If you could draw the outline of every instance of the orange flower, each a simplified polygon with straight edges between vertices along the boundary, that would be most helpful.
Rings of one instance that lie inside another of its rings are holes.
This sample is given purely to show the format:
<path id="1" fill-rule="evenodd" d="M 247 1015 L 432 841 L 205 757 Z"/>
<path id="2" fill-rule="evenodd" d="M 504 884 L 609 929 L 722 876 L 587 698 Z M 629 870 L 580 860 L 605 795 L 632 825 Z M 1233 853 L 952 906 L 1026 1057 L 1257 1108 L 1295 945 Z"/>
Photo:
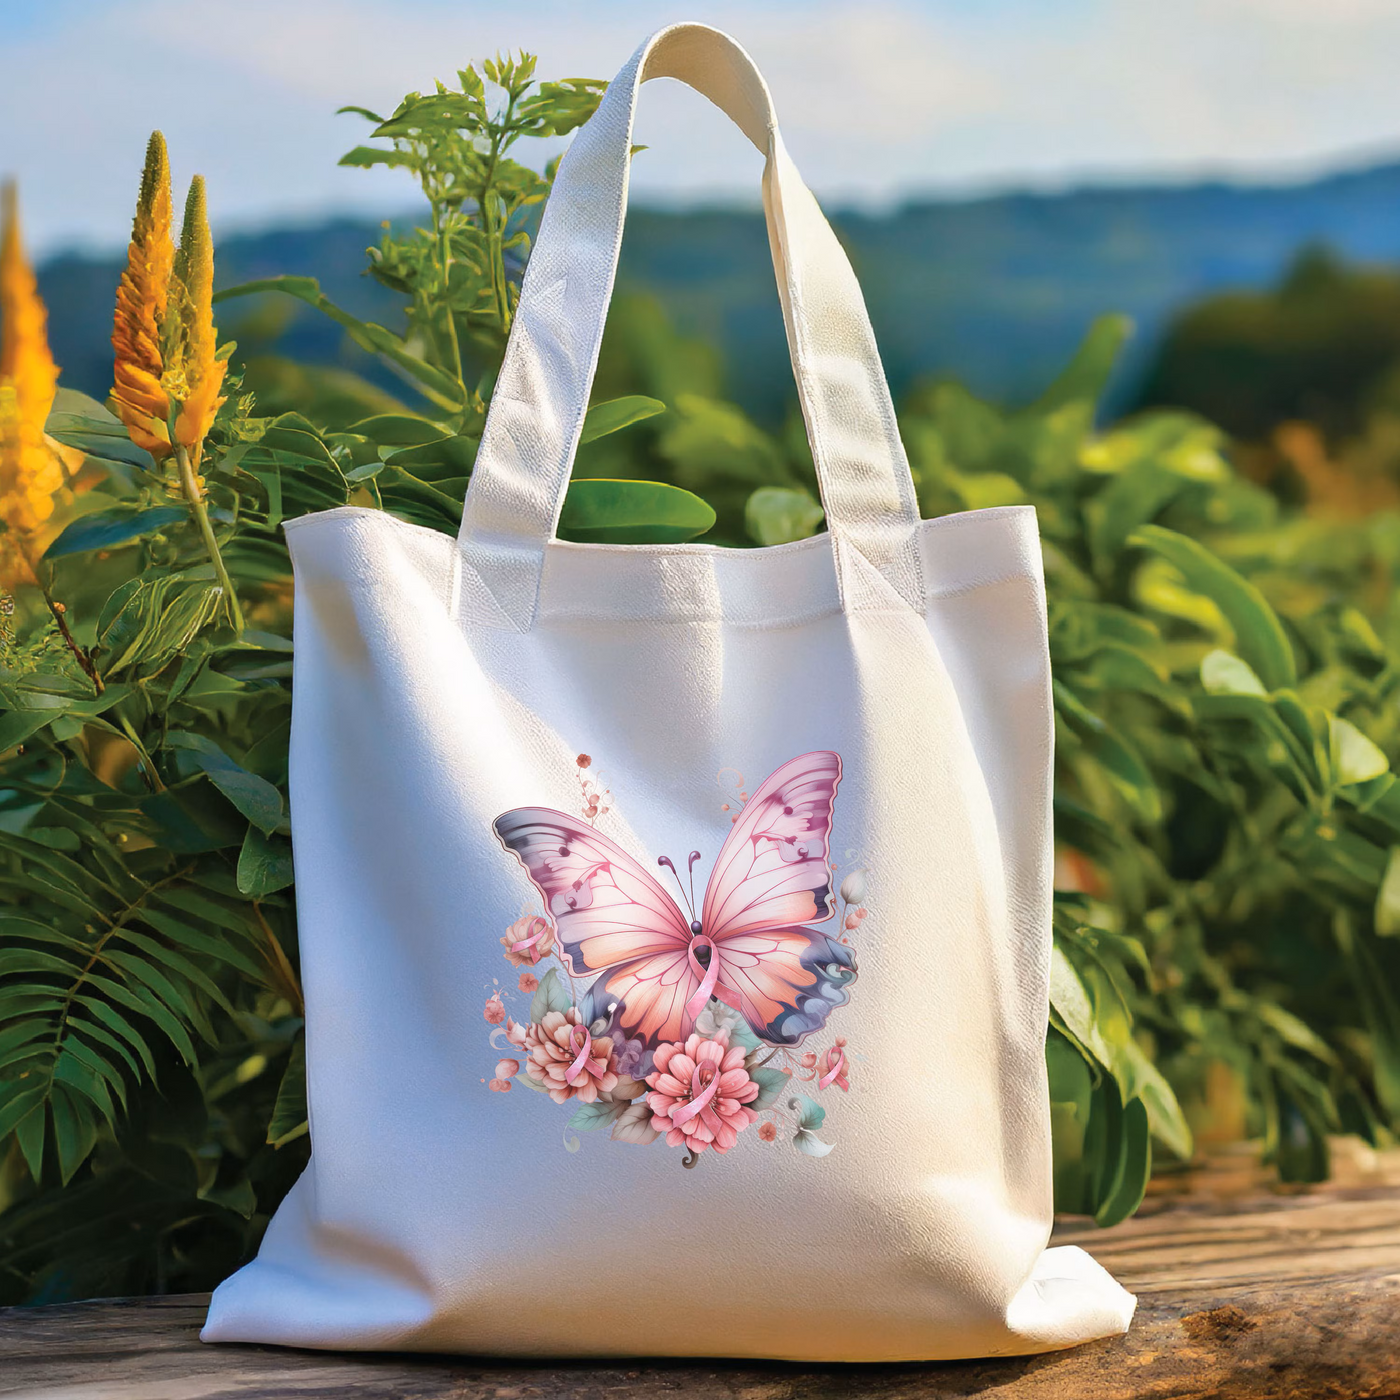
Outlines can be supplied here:
<path id="1" fill-rule="evenodd" d="M 150 138 L 125 271 L 118 289 L 112 341 L 115 352 L 113 406 L 133 439 L 159 462 L 184 447 L 197 469 L 202 443 L 224 398 L 220 394 L 227 363 L 219 357 L 212 311 L 213 255 L 203 178 L 195 175 L 187 198 L 179 248 L 172 243 L 172 207 L 168 158 L 164 137 L 158 131 Z M 170 426 L 172 411 L 175 415 L 173 441 Z"/>
<path id="2" fill-rule="evenodd" d="M 61 461 L 46 439 L 44 428 L 55 397 L 58 374 L 46 337 L 46 309 L 38 294 L 36 279 L 23 251 L 14 186 L 4 187 L 0 235 L 0 521 L 5 528 L 0 540 L 0 586 L 10 590 L 18 583 L 34 582 L 34 535 L 53 513 L 53 493 L 63 484 Z"/>
<path id="3" fill-rule="evenodd" d="M 128 262 L 118 287 L 112 342 L 115 352 L 113 408 L 126 426 L 133 442 L 161 461 L 172 451 L 169 433 L 170 397 L 161 379 L 165 369 L 163 345 L 174 251 L 171 235 L 171 199 L 168 157 L 163 135 L 157 131 L 150 137 L 128 254 Z"/>
<path id="4" fill-rule="evenodd" d="M 191 451 L 197 462 L 199 449 L 224 399 L 219 393 L 226 370 L 226 361 L 217 357 L 217 337 L 212 310 L 213 274 L 213 250 L 207 215 L 204 179 L 197 175 L 193 178 L 186 205 L 180 245 L 174 269 L 179 291 L 180 354 L 178 368 L 183 380 L 180 411 L 175 426 L 176 444 Z"/>
<path id="5" fill-rule="evenodd" d="M 618 1086 L 619 1081 L 612 1038 L 608 1036 L 594 1037 L 575 1006 L 564 1012 L 548 1011 L 540 1022 L 525 1026 L 522 1047 L 528 1055 L 525 1071 L 530 1078 L 544 1087 L 556 1104 L 577 1097 L 581 1103 L 592 1103 Z"/>

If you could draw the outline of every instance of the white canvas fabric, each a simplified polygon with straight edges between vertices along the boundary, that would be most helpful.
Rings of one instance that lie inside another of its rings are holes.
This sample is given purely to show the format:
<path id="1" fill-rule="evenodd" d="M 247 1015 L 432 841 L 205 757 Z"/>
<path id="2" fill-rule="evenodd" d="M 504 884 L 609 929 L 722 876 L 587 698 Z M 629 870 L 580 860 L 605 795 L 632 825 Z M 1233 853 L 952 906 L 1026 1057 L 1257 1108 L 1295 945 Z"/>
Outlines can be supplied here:
<path id="1" fill-rule="evenodd" d="M 766 87 L 737 43 L 700 24 L 662 29 L 626 65 L 564 159 L 535 249 L 456 541 L 373 510 L 339 508 L 288 524 L 297 582 L 291 784 L 313 1155 L 251 1263 L 216 1291 L 204 1340 L 541 1355 L 682 1355 L 870 1362 L 1035 1352 L 1126 1330 L 1135 1301 L 1080 1249 L 1046 1247 L 1053 1213 L 1045 1059 L 1050 942 L 1052 721 L 1040 544 L 1031 508 L 988 509 L 922 523 L 879 359 L 852 270 L 782 146 Z M 765 204 L 796 376 L 827 515 L 828 534 L 775 549 L 581 545 L 555 539 L 612 286 L 625 207 L 633 110 L 641 82 L 682 78 L 727 112 L 766 156 Z"/>

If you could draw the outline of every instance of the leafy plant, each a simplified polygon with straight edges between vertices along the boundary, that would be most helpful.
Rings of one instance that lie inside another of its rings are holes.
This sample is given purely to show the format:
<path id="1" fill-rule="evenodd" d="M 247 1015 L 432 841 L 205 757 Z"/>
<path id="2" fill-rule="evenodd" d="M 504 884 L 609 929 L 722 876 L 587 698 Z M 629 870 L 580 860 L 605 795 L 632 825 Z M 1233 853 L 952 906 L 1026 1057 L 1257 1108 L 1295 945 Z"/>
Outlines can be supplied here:
<path id="1" fill-rule="evenodd" d="M 435 364 L 450 366 L 459 382 L 467 359 L 462 348 L 472 339 L 488 363 L 500 357 L 519 293 L 506 259 L 517 272 L 529 252 L 528 218 L 546 199 L 558 161 L 551 161 L 541 173 L 512 159 L 508 153 L 522 136 L 545 138 L 565 135 L 589 119 L 606 85 L 593 79 L 545 83 L 532 93 L 536 60 L 524 54 L 485 62 L 480 73 L 470 66 L 459 73 L 459 92 L 438 84 L 431 95 L 410 94 L 387 121 L 365 108 L 345 108 L 374 122 L 373 138 L 391 141 L 391 147 L 358 146 L 342 158 L 341 165 L 360 167 L 391 166 L 413 174 L 427 201 L 432 226 L 404 238 L 387 234 L 379 248 L 370 250 L 370 273 L 383 284 L 412 298 L 407 320 Z M 468 410 L 477 422 L 484 418 L 486 401 L 478 387 L 469 393 Z M 488 101 L 486 82 L 501 94 L 498 106 Z"/>
<path id="2" fill-rule="evenodd" d="M 389 144 L 357 146 L 341 159 L 344 166 L 400 168 L 415 178 L 427 202 L 429 224 L 403 232 L 387 229 L 379 246 L 368 250 L 370 275 L 407 298 L 405 335 L 359 319 L 330 302 L 313 278 L 281 275 L 221 291 L 218 300 L 272 292 L 292 296 L 334 319 L 360 347 L 375 354 L 403 379 L 424 412 L 401 408 L 348 423 L 317 422 L 329 448 L 352 462 L 346 478 L 377 504 L 438 529 L 460 514 L 461 502 L 514 313 L 533 228 L 557 168 L 557 157 L 540 174 L 509 155 L 521 138 L 561 137 L 589 118 L 605 85 L 592 79 L 534 84 L 535 58 L 523 54 L 460 70 L 456 91 L 438 83 L 433 94 L 409 94 L 387 120 L 362 107 L 343 108 L 375 123 L 370 137 Z M 706 501 L 669 483 L 615 480 L 571 485 L 560 522 L 560 536 L 594 542 L 682 541 L 709 530 L 716 516 Z M 586 444 L 663 411 L 666 405 L 643 394 L 594 404 L 583 426 Z"/>
<path id="3" fill-rule="evenodd" d="M 209 1285 L 245 1255 L 306 1158 L 306 1111 L 286 791 L 290 695 L 290 566 L 278 526 L 285 517 L 350 503 L 384 507 L 428 527 L 456 532 L 489 386 L 514 306 L 527 235 L 511 223 L 549 184 L 504 155 L 518 136 L 565 132 L 593 110 L 599 84 L 531 84 L 532 59 L 484 66 L 505 106 L 493 115 L 480 77 L 465 69 L 462 93 L 408 98 L 380 133 L 395 141 L 391 161 L 416 171 L 432 201 L 432 228 L 381 245 L 371 269 L 409 289 L 406 337 L 325 309 L 408 377 L 423 401 L 345 423 L 290 413 L 262 417 L 213 329 L 212 261 L 201 180 L 193 183 L 179 246 L 174 246 L 165 141 L 152 137 L 116 311 L 111 408 L 55 386 L 40 306 L 10 218 L 5 246 L 5 356 L 0 358 L 0 406 L 18 404 L 0 443 L 8 566 L 0 644 L 0 1102 L 0 1297 L 12 1300 Z M 660 482 L 583 481 L 568 495 L 563 528 L 584 539 L 685 539 L 710 527 L 714 512 L 694 495 Z M 636 395 L 593 406 L 583 436 L 597 441 L 663 409 Z M 263 286 L 317 300 L 306 279 L 277 279 Z M 482 376 L 468 384 L 464 344 Z"/>
<path id="4" fill-rule="evenodd" d="M 1327 1174 L 1328 1133 L 1348 1130 L 1380 1143 L 1400 1129 L 1395 1070 L 1400 1043 L 1394 991 L 1400 960 L 1387 934 L 1383 877 L 1400 831 L 1391 765 L 1398 739 L 1389 703 L 1396 680 L 1392 602 L 1372 578 L 1393 559 L 1395 517 L 1359 524 L 1289 519 L 1272 497 L 1231 470 L 1221 433 L 1193 415 L 1159 411 L 1096 432 L 1093 407 L 1126 326 L 1109 318 L 1093 328 L 1075 360 L 1036 405 L 1002 414 L 951 385 L 932 387 L 907 407 L 906 427 L 926 513 L 961 505 L 1033 501 L 1040 515 L 1045 550 L 1057 727 L 1056 827 L 1062 870 L 1054 1025 L 1111 1072 L 1127 1126 L 1135 1093 L 1157 1140 L 1179 1156 L 1190 1143 L 1144 1053 L 1174 1087 L 1204 1137 L 1257 1135 L 1286 1180 L 1315 1180 Z M 1080 1001 L 1060 957 L 1080 975 L 1099 1026 L 1117 1030 L 1113 1056 L 1093 1044 L 1068 1013 Z M 1059 1115 L 1083 1105 L 1083 1080 L 1051 1038 L 1052 1093 Z M 1119 1214 L 1097 1181 L 1114 1174 L 1092 1155 L 1083 1165 L 1090 1206 Z M 1076 1173 L 1074 1140 L 1057 1136 L 1061 1183 Z M 1090 1112 L 1086 1151 L 1099 1152 Z"/>

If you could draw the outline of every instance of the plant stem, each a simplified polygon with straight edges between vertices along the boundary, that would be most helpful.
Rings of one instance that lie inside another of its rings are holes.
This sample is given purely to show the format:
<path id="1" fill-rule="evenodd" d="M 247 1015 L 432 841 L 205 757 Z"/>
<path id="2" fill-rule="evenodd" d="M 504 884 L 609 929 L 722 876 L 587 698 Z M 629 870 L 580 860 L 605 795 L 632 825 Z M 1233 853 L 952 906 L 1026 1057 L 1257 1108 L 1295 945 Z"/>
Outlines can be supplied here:
<path id="1" fill-rule="evenodd" d="M 195 465 L 185 447 L 176 447 L 181 487 L 199 528 L 209 557 L 225 596 L 235 630 L 241 636 L 245 625 L 237 594 L 222 558 L 196 477 Z"/>
<path id="2" fill-rule="evenodd" d="M 147 750 L 129 719 L 118 711 L 118 723 L 137 752 L 147 784 L 153 792 L 165 792 L 165 787 Z"/>
<path id="3" fill-rule="evenodd" d="M 296 1015 L 304 1017 L 305 1011 L 303 996 L 296 974 L 281 944 L 262 911 L 260 904 L 256 900 L 251 904 L 254 914 L 267 942 L 268 947 L 264 954 L 272 979 L 272 987 L 287 998 Z"/>
<path id="4" fill-rule="evenodd" d="M 130 920 L 138 915 L 145 904 L 156 891 L 190 874 L 193 867 L 186 867 L 146 886 L 115 915 L 108 917 L 106 929 L 95 943 L 86 963 L 68 988 L 62 1003 L 57 1029 L 51 1044 L 51 1053 L 58 1054 L 65 1036 L 73 1004 L 80 988 L 87 980 L 93 969 L 102 959 L 107 942 L 120 934 Z M 115 972 L 124 976 L 118 967 Z"/>
<path id="5" fill-rule="evenodd" d="M 461 389 L 463 404 L 467 403 L 470 397 L 465 382 L 459 342 L 449 290 L 450 267 L 452 263 L 447 222 L 442 215 L 438 202 L 434 199 L 431 206 L 434 229 L 438 244 L 438 251 L 447 337 L 451 356 L 451 369 Z"/>
<path id="6" fill-rule="evenodd" d="M 503 239 L 501 230 L 498 226 L 494 196 L 488 187 L 483 191 L 482 213 L 487 235 L 493 294 L 496 305 L 497 317 L 503 336 L 508 336 L 510 319 L 507 294 L 505 288 Z"/>
<path id="7" fill-rule="evenodd" d="M 478 207 L 486 229 L 493 295 L 497 305 L 497 314 L 503 338 L 509 335 L 511 318 L 504 266 L 503 227 L 498 227 L 493 191 L 496 174 L 504 149 L 512 142 L 511 129 L 516 98 L 515 93 L 509 93 L 506 108 L 500 120 L 492 129 L 490 154 L 478 199 Z"/>
<path id="8" fill-rule="evenodd" d="M 83 671 L 93 683 L 96 695 L 101 696 L 104 692 L 105 686 L 90 655 L 77 644 L 67 624 L 64 607 L 52 597 L 47 587 L 42 587 L 43 596 L 65 643 Z"/>

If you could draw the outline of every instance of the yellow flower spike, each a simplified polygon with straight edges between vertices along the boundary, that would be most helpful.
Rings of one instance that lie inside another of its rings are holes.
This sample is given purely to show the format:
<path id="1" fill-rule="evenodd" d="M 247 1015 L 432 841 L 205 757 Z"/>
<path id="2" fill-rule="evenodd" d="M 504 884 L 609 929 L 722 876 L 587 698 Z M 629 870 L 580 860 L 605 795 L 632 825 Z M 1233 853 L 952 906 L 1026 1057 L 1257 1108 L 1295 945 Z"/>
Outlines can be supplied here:
<path id="1" fill-rule="evenodd" d="M 126 264 L 117 293 L 112 342 L 115 353 L 113 407 L 135 443 L 160 460 L 172 451 L 169 433 L 170 397 L 161 380 L 166 367 L 163 346 L 174 248 L 171 236 L 172 212 L 168 155 L 163 135 L 157 130 L 149 141 Z"/>
<path id="2" fill-rule="evenodd" d="M 218 357 L 212 306 L 213 278 L 213 248 L 208 224 L 203 177 L 194 176 L 187 198 L 179 248 L 174 257 L 170 287 L 170 303 L 166 320 L 168 349 L 165 385 L 179 406 L 174 425 L 174 453 L 179 485 L 202 535 L 236 633 L 244 631 L 244 620 L 237 593 L 222 558 L 205 502 L 206 484 L 199 470 L 203 442 L 224 399 L 220 393 L 227 362 Z"/>
<path id="3" fill-rule="evenodd" d="M 213 276 L 213 246 L 208 224 L 203 177 L 194 176 L 187 199 L 176 270 L 180 290 L 180 312 L 183 374 L 186 390 L 175 425 L 175 443 L 191 452 L 197 465 L 200 446 L 225 398 L 220 393 L 227 362 L 216 357 L 217 339 L 212 310 Z"/>
<path id="4" fill-rule="evenodd" d="M 5 532 L 0 538 L 0 586 L 9 591 L 17 584 L 36 582 L 33 564 L 36 534 L 53 513 L 53 494 L 63 483 L 62 463 L 46 442 L 44 428 L 55 397 L 59 372 L 50 352 L 46 330 L 47 312 L 38 293 L 35 275 L 23 252 L 15 187 L 7 182 L 0 205 L 0 520 Z"/>

